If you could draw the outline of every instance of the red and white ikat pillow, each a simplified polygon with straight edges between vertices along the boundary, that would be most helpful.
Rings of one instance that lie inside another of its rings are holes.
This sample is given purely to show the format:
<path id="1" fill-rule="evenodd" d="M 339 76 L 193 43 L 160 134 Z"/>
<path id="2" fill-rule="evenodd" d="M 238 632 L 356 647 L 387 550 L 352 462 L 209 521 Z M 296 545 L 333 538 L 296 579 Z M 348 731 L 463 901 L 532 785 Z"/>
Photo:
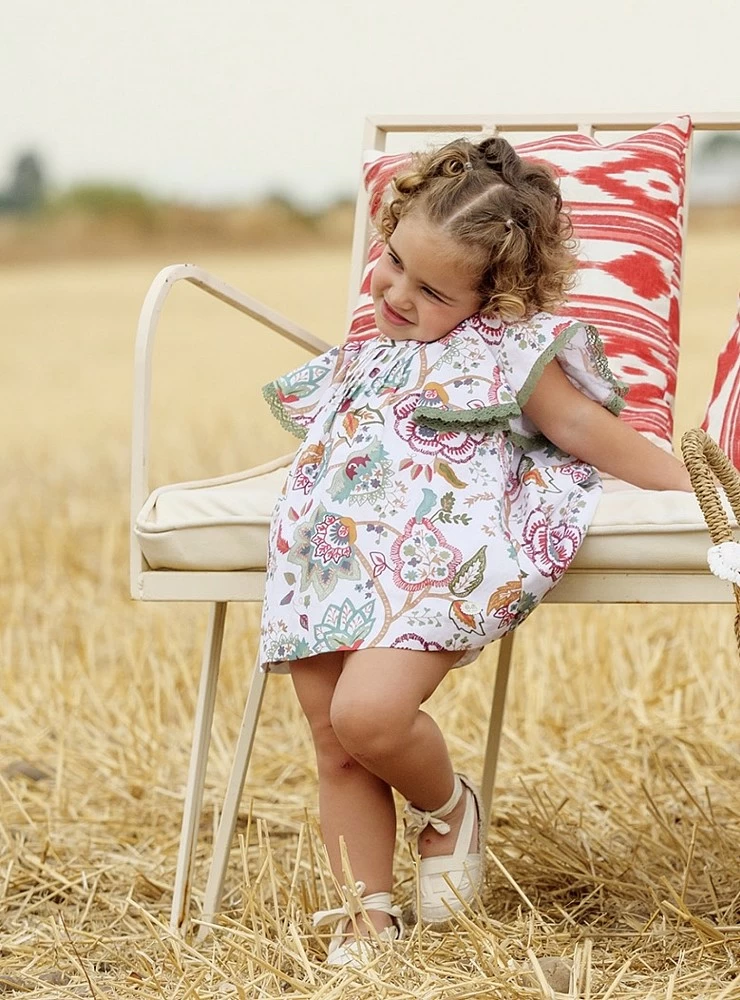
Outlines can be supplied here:
<path id="1" fill-rule="evenodd" d="M 679 342 L 679 310 L 687 149 L 691 132 L 691 119 L 682 116 L 606 147 L 589 136 L 578 133 L 557 135 L 515 146 L 520 155 L 548 163 L 558 174 L 564 201 L 568 204 L 579 245 L 580 277 L 562 313 L 599 328 L 614 373 L 631 387 L 622 418 L 663 446 L 671 449 Z M 376 212 L 392 177 L 408 163 L 409 154 L 388 155 L 372 151 L 366 154 L 364 173 L 372 215 Z M 359 295 L 347 339 L 363 339 L 376 333 L 370 290 L 370 275 L 383 247 L 373 240 Z"/>
<path id="2" fill-rule="evenodd" d="M 731 328 L 727 343 L 719 355 L 713 388 L 701 428 L 706 431 L 717 443 L 736 467 L 740 469 L 740 295 L 737 315 Z"/>

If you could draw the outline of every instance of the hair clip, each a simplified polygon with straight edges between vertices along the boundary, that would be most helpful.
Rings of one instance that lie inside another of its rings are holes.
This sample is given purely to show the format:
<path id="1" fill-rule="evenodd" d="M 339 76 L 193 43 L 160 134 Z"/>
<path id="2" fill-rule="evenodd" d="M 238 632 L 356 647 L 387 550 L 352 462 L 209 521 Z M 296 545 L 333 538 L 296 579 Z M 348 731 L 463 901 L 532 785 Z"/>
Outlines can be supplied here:
<path id="1" fill-rule="evenodd" d="M 509 219 L 506 219 L 504 224 L 506 229 L 510 232 L 513 226 L 513 219 L 511 218 L 507 218 Z"/>
<path id="2" fill-rule="evenodd" d="M 464 169 L 467 173 L 467 171 L 471 171 L 474 169 L 472 164 L 470 160 L 466 160 L 464 164 Z"/>

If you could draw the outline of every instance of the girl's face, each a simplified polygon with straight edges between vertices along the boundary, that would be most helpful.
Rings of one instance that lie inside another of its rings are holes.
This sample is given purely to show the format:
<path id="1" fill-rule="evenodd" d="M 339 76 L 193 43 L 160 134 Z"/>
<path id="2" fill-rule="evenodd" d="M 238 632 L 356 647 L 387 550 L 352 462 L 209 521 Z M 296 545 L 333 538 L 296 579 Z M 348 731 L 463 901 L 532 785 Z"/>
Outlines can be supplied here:
<path id="1" fill-rule="evenodd" d="M 458 244 L 437 227 L 431 225 L 417 213 L 411 212 L 399 221 L 372 273 L 371 288 L 377 328 L 383 334 L 394 340 L 436 341 L 450 332 L 463 320 L 477 311 L 482 303 L 476 288 L 479 276 L 473 262 L 465 258 Z"/>

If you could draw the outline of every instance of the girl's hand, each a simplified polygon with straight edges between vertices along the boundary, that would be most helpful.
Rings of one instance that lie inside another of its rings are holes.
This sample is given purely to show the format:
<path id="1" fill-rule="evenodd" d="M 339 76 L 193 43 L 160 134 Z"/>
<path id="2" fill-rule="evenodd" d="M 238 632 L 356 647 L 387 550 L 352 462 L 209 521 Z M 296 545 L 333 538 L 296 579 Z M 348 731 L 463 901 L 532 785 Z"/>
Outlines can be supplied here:
<path id="1" fill-rule="evenodd" d="M 560 448 L 600 470 L 643 489 L 692 491 L 688 470 L 676 457 L 659 448 L 596 402 L 590 399 L 572 385 L 555 359 L 546 366 L 523 411 L 545 436 Z"/>

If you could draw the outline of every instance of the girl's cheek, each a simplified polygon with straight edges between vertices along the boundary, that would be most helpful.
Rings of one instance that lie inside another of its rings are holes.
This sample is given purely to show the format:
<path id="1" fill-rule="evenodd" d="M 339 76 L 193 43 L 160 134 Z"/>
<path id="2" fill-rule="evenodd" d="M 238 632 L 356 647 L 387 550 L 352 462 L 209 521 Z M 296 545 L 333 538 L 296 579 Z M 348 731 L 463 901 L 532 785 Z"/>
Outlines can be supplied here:
<path id="1" fill-rule="evenodd" d="M 373 298 L 377 297 L 383 287 L 382 276 L 382 267 L 380 263 L 374 268 L 371 274 L 370 293 Z"/>

